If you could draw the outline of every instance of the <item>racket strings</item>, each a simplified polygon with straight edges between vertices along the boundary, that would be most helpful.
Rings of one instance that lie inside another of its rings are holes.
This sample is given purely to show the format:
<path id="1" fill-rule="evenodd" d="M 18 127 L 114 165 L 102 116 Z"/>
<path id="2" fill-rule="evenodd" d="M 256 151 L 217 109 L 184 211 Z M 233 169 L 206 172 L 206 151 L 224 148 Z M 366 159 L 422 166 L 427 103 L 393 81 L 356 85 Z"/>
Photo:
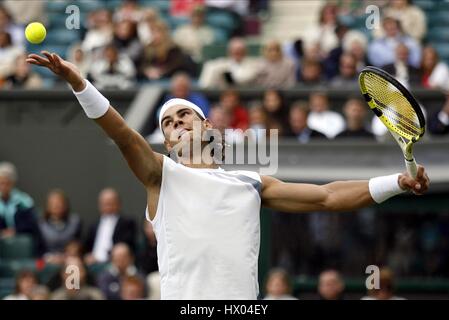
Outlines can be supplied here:
<path id="1" fill-rule="evenodd" d="M 394 86 L 386 80 L 379 76 L 373 73 L 367 72 L 365 75 L 365 84 L 367 92 L 371 97 L 375 97 L 375 100 L 380 109 L 390 122 L 395 127 L 411 137 L 415 137 L 419 136 L 421 132 L 421 128 L 418 116 L 406 97 Z"/>

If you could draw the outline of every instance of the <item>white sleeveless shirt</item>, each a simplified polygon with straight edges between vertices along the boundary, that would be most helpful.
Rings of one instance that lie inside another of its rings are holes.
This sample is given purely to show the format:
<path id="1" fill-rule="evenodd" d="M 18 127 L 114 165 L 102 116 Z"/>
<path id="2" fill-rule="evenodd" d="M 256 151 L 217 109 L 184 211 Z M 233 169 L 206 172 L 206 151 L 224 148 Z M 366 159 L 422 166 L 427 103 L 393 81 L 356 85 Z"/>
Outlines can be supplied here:
<path id="1" fill-rule="evenodd" d="M 257 299 L 258 291 L 258 257 L 260 245 L 260 235 L 261 179 L 257 173 L 246 171 L 225 171 L 221 169 L 193 169 L 177 163 L 164 155 L 161 189 L 155 218 L 151 221 L 157 240 L 158 265 L 161 276 L 161 299 L 218 299 L 222 300 L 241 299 Z"/>

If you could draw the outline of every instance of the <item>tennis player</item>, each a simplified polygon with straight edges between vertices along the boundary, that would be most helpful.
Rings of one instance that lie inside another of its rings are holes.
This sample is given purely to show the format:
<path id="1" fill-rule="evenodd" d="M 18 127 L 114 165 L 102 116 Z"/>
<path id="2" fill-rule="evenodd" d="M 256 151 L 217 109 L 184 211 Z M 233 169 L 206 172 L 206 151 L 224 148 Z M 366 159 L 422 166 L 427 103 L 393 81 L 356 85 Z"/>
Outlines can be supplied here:
<path id="1" fill-rule="evenodd" d="M 55 54 L 42 52 L 43 56 L 32 54 L 26 59 L 29 63 L 46 67 L 67 81 L 87 116 L 95 121 L 118 146 L 133 172 L 147 191 L 147 217 L 153 224 L 158 243 L 158 260 L 161 277 L 161 299 L 256 299 L 258 295 L 258 258 L 260 243 L 260 221 L 259 216 L 261 205 L 277 210 L 294 213 L 316 211 L 350 211 L 384 201 L 409 190 L 419 195 L 428 190 L 429 180 L 423 167 L 419 166 L 417 178 L 413 179 L 406 173 L 376 177 L 366 181 L 335 182 L 324 185 L 285 183 L 269 176 L 261 176 L 255 172 L 241 171 L 225 171 L 209 159 L 197 164 L 188 163 L 182 155 L 179 163 L 164 155 L 154 152 L 149 144 L 135 131 L 128 127 L 124 120 L 108 101 L 89 81 L 82 78 L 76 67 Z M 195 120 L 200 122 L 202 131 L 212 129 L 211 125 L 199 107 L 185 100 L 173 99 L 163 104 L 159 117 L 159 125 L 165 137 L 165 147 L 171 152 L 182 139 L 192 142 L 195 136 L 192 132 Z"/>

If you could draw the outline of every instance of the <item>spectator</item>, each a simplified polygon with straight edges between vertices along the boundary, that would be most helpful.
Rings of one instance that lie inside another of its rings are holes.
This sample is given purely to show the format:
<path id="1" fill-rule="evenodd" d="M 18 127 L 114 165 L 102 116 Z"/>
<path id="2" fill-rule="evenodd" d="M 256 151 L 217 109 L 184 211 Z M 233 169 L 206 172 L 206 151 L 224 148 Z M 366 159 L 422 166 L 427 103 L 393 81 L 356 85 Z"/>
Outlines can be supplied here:
<path id="1" fill-rule="evenodd" d="M 191 85 L 191 79 L 188 73 L 180 72 L 175 74 L 171 80 L 171 93 L 166 97 L 165 101 L 174 98 L 179 98 L 187 100 L 199 106 L 206 116 L 207 117 L 209 113 L 210 105 L 207 99 L 202 93 L 198 92 L 192 92 Z"/>
<path id="2" fill-rule="evenodd" d="M 338 40 L 338 45 L 330 51 L 326 58 L 324 58 L 322 62 L 325 75 L 327 79 L 331 79 L 338 74 L 338 67 L 341 55 L 343 54 L 343 40 L 345 36 L 349 31 L 349 27 L 340 23 L 335 26 L 335 34 Z M 319 61 L 319 57 L 318 60 L 316 57 L 312 60 Z"/>
<path id="3" fill-rule="evenodd" d="M 202 54 L 203 46 L 210 45 L 214 42 L 214 32 L 212 28 L 205 24 L 205 8 L 202 6 L 196 6 L 191 13 L 191 23 L 178 27 L 175 31 L 173 35 L 174 42 L 186 53 L 190 55 L 197 63 L 203 60 Z"/>
<path id="4" fill-rule="evenodd" d="M 449 134 L 449 96 L 446 96 L 446 101 L 442 109 L 438 112 L 430 119 L 429 124 L 429 130 L 432 134 L 437 135 L 444 135 Z"/>
<path id="5" fill-rule="evenodd" d="M 36 275 L 32 272 L 28 270 L 21 270 L 16 276 L 16 281 L 15 288 L 15 292 L 5 297 L 4 300 L 30 300 L 32 295 L 33 289 L 37 286 L 38 282 Z"/>
<path id="6" fill-rule="evenodd" d="M 338 39 L 335 33 L 335 31 L 337 20 L 338 6 L 327 2 L 321 9 L 319 17 L 319 23 L 305 31 L 303 40 L 304 40 L 305 53 L 307 57 L 315 57 L 320 60 L 327 57 L 330 51 L 338 46 Z"/>
<path id="7" fill-rule="evenodd" d="M 279 90 L 273 90 L 271 89 L 264 92 L 263 103 L 262 105 L 267 115 L 269 129 L 275 129 L 279 130 L 279 135 L 283 135 L 286 134 L 286 129 L 284 129 L 288 127 L 288 108 L 286 105 L 285 100 L 283 96 Z"/>
<path id="8" fill-rule="evenodd" d="M 28 234 L 33 238 L 34 252 L 35 255 L 39 255 L 43 253 L 43 244 L 36 217 L 34 210 L 34 201 L 29 195 L 15 188 L 15 185 L 17 181 L 17 172 L 15 167 L 13 164 L 6 162 L 2 162 L 0 165 L 0 238 L 8 237 L 12 237 L 19 234 Z"/>
<path id="9" fill-rule="evenodd" d="M 249 127 L 252 131 L 254 141 L 258 141 L 263 138 L 269 136 L 270 132 L 269 123 L 267 117 L 266 111 L 263 107 L 258 105 L 255 105 L 249 108 Z"/>
<path id="10" fill-rule="evenodd" d="M 59 264 L 63 264 L 64 254 L 63 256 L 64 249 L 69 242 L 75 240 L 79 240 L 81 236 L 81 220 L 79 216 L 71 211 L 69 200 L 64 191 L 56 189 L 49 192 L 42 220 L 39 225 L 45 243 L 46 251 L 45 258 L 48 263 Z"/>
<path id="11" fill-rule="evenodd" d="M 86 277 L 87 273 L 86 268 L 81 259 L 77 257 L 71 257 L 67 258 L 64 266 L 61 271 L 62 286 L 58 289 L 54 291 L 51 297 L 52 300 L 104 300 L 104 296 L 100 290 L 87 284 L 86 281 Z M 71 272 L 69 271 L 76 267 L 77 268 L 79 279 L 74 279 L 73 275 L 73 271 Z"/>
<path id="12" fill-rule="evenodd" d="M 340 59 L 339 66 L 339 73 L 336 77 L 331 80 L 331 86 L 335 87 L 358 88 L 358 81 L 357 62 L 355 58 L 352 54 L 347 53 L 343 53 Z"/>
<path id="13" fill-rule="evenodd" d="M 145 298 L 145 286 L 144 282 L 140 277 L 132 276 L 128 276 L 123 279 L 121 283 L 120 298 L 122 300 L 141 300 Z"/>
<path id="14" fill-rule="evenodd" d="M 222 135 L 225 135 L 225 142 L 229 144 L 239 143 L 243 142 L 244 138 L 243 134 L 235 130 L 225 130 L 227 129 L 231 129 L 231 122 L 233 118 L 233 115 L 229 113 L 222 107 L 219 105 L 214 107 L 210 109 L 209 120 L 213 125 L 214 129 L 219 130 Z"/>
<path id="15" fill-rule="evenodd" d="M 45 286 L 41 285 L 38 285 L 34 287 L 31 292 L 30 297 L 31 300 L 38 300 L 40 301 L 45 300 L 49 300 L 50 298 L 50 293 L 49 289 Z"/>
<path id="16" fill-rule="evenodd" d="M 152 225 L 146 218 L 143 224 L 144 239 L 143 245 L 138 255 L 137 261 L 137 265 L 140 271 L 144 274 L 148 274 L 158 270 L 157 244 L 156 237 Z"/>
<path id="17" fill-rule="evenodd" d="M 301 72 L 300 83 L 306 85 L 317 85 L 322 84 L 322 67 L 320 62 L 314 59 L 304 59 L 301 64 Z"/>
<path id="18" fill-rule="evenodd" d="M 0 30 L 0 78 L 5 78 L 12 74 L 14 71 L 15 62 L 18 57 L 24 53 L 22 48 L 13 44 L 9 33 L 4 31 Z"/>
<path id="19" fill-rule="evenodd" d="M 243 17 L 248 14 L 249 10 L 249 0 L 205 0 L 205 4 L 210 7 L 229 10 L 230 11 L 235 13 L 242 17 Z"/>
<path id="20" fill-rule="evenodd" d="M 111 253 L 111 265 L 102 273 L 98 276 L 97 283 L 107 300 L 120 300 L 120 286 L 123 279 L 128 276 L 137 276 L 138 272 L 136 267 L 134 264 L 134 258 L 128 246 L 124 243 L 119 243 L 113 246 Z"/>
<path id="21" fill-rule="evenodd" d="M 338 139 L 357 138 L 374 139 L 374 135 L 365 128 L 365 123 L 367 112 L 367 108 L 364 103 L 359 99 L 349 99 L 345 104 L 343 108 L 343 112 L 345 116 L 346 120 L 346 129 L 340 133 L 335 137 Z"/>
<path id="22" fill-rule="evenodd" d="M 141 19 L 143 14 L 141 9 L 139 8 L 137 0 L 123 0 L 122 4 L 121 5 L 116 11 L 114 14 L 114 21 L 118 22 L 127 21 L 138 23 Z"/>
<path id="23" fill-rule="evenodd" d="M 143 72 L 147 79 L 152 80 L 157 80 L 170 77 L 177 72 L 184 71 L 190 75 L 194 76 L 196 72 L 196 68 L 191 58 L 182 52 L 180 48 L 173 43 L 167 25 L 163 22 L 160 21 L 155 24 L 152 34 L 152 42 L 145 47 L 143 67 Z"/>
<path id="24" fill-rule="evenodd" d="M 309 113 L 309 109 L 306 102 L 301 101 L 297 101 L 291 106 L 289 114 L 289 118 L 290 132 L 288 136 L 294 137 L 301 143 L 307 143 L 311 140 L 319 139 L 320 140 L 326 140 L 326 136 L 318 131 L 311 129 L 307 126 L 308 117 Z"/>
<path id="25" fill-rule="evenodd" d="M 247 112 L 246 108 L 242 106 L 239 93 L 234 90 L 226 90 L 221 94 L 220 101 L 220 105 L 223 110 L 231 116 L 230 128 L 236 129 L 240 129 L 244 131 L 248 128 L 249 124 L 248 112 Z"/>
<path id="26" fill-rule="evenodd" d="M 406 87 L 412 84 L 419 84 L 420 71 L 409 63 L 409 51 L 406 45 L 399 43 L 396 48 L 396 58 L 394 64 L 389 64 L 383 67 L 385 71 L 391 74 L 402 84 Z"/>
<path id="27" fill-rule="evenodd" d="M 338 113 L 330 110 L 328 98 L 325 93 L 316 92 L 311 94 L 309 98 L 309 104 L 311 111 L 309 115 L 307 123 L 310 128 L 324 134 L 326 137 L 331 139 L 344 130 L 344 120 L 342 116 Z"/>
<path id="28" fill-rule="evenodd" d="M 406 300 L 402 297 L 396 296 L 394 294 L 395 289 L 394 286 L 394 276 L 392 271 L 388 268 L 381 268 L 379 276 L 380 277 L 379 282 L 379 289 L 373 289 L 369 291 L 368 296 L 362 297 L 362 300 Z"/>
<path id="29" fill-rule="evenodd" d="M 264 300 L 297 300 L 297 298 L 292 295 L 292 286 L 291 281 L 287 272 L 282 269 L 273 269 L 269 272 L 266 284 L 266 294 Z"/>
<path id="30" fill-rule="evenodd" d="M 91 65 L 88 76 L 93 82 L 96 87 L 100 89 L 126 89 L 131 87 L 135 84 L 136 76 L 136 71 L 132 60 L 126 55 L 120 54 L 118 49 L 113 45 L 108 45 L 104 50 L 104 59 L 99 60 Z"/>
<path id="31" fill-rule="evenodd" d="M 81 74 L 86 79 L 91 65 L 91 63 L 89 55 L 85 52 L 83 50 L 80 44 L 75 44 L 68 49 L 68 61 L 74 64 L 79 70 Z"/>
<path id="32" fill-rule="evenodd" d="M 23 49 L 25 44 L 25 36 L 23 27 L 15 24 L 8 10 L 4 6 L 0 5 L 0 32 L 6 32 L 10 34 L 13 45 L 17 46 Z"/>
<path id="33" fill-rule="evenodd" d="M 161 20 L 158 13 L 155 9 L 151 8 L 145 8 L 142 13 L 142 17 L 138 25 L 137 29 L 139 38 L 141 43 L 145 46 L 149 45 L 152 41 L 153 37 L 153 32 L 157 25 Z"/>
<path id="34" fill-rule="evenodd" d="M 295 83 L 295 66 L 293 61 L 283 56 L 281 44 L 276 40 L 271 40 L 266 43 L 263 49 L 263 55 L 264 57 L 261 64 L 260 69 L 256 79 L 255 84 L 264 88 L 291 88 Z"/>
<path id="35" fill-rule="evenodd" d="M 383 19 L 383 27 L 385 31 L 385 36 L 374 41 L 370 45 L 368 51 L 368 56 L 369 60 L 374 66 L 381 67 L 395 62 L 395 57 L 396 47 L 401 43 L 405 44 L 409 50 L 409 64 L 418 68 L 421 60 L 421 48 L 418 42 L 412 38 L 403 34 L 401 28 L 400 22 L 392 17 L 387 17 Z"/>
<path id="36" fill-rule="evenodd" d="M 113 37 L 113 30 L 112 15 L 107 9 L 101 9 L 96 11 L 89 13 L 87 23 L 87 32 L 83 41 L 81 47 L 84 53 L 88 54 L 94 61 L 101 57 L 102 49 L 108 45 L 112 41 Z"/>
<path id="37" fill-rule="evenodd" d="M 140 64 L 143 54 L 143 47 L 138 37 L 137 30 L 137 24 L 130 20 L 123 20 L 114 24 L 114 33 L 113 44 L 118 50 L 121 55 L 125 55 L 132 60 L 136 67 Z"/>
<path id="38" fill-rule="evenodd" d="M 345 285 L 343 280 L 339 272 L 335 270 L 329 269 L 331 270 L 326 270 L 322 272 L 319 276 L 318 287 L 318 292 L 321 299 L 326 300 L 343 300 L 343 297 Z"/>
<path id="39" fill-rule="evenodd" d="M 182 17 L 186 17 L 190 15 L 197 7 L 204 4 L 204 0 L 171 0 L 170 3 L 171 4 L 170 9 L 170 15 L 173 16 Z"/>
<path id="40" fill-rule="evenodd" d="M 200 86 L 204 88 L 222 89 L 229 86 L 248 85 L 254 82 L 259 71 L 260 62 L 256 59 L 247 57 L 247 52 L 246 45 L 243 39 L 239 38 L 232 38 L 228 45 L 228 57 L 224 58 L 220 58 L 206 62 L 203 68 L 199 81 Z"/>
<path id="41" fill-rule="evenodd" d="M 118 192 L 111 188 L 106 188 L 100 192 L 98 200 L 99 210 L 101 215 L 100 220 L 91 227 L 88 233 L 86 244 L 86 248 L 89 253 L 86 257 L 86 263 L 91 264 L 97 262 L 103 263 L 108 261 L 110 251 L 115 244 L 122 242 L 126 243 L 134 251 L 136 229 L 134 221 L 126 218 L 121 215 L 121 201 Z"/>
<path id="42" fill-rule="evenodd" d="M 449 69 L 446 63 L 440 60 L 437 52 L 432 46 L 428 46 L 423 49 L 423 55 L 421 65 L 421 83 L 425 88 L 440 89 L 449 92 Z"/>
<path id="43" fill-rule="evenodd" d="M 43 82 L 41 77 L 36 73 L 31 70 L 31 66 L 26 61 L 26 55 L 18 55 L 15 61 L 14 69 L 12 74 L 6 78 L 6 82 L 5 87 L 8 88 L 34 89 L 38 89 L 43 86 Z"/>
<path id="44" fill-rule="evenodd" d="M 47 20 L 45 9 L 45 1 L 25 0 L 18 1 L 14 0 L 4 0 L 3 5 L 10 13 L 16 23 L 22 25 L 26 25 L 34 21 L 39 21 L 45 24 Z"/>
<path id="45" fill-rule="evenodd" d="M 366 52 L 368 44 L 368 40 L 366 36 L 362 33 L 355 30 L 351 30 L 344 36 L 342 46 L 343 52 L 351 54 L 355 58 L 356 62 L 356 66 L 357 72 L 360 72 L 363 68 L 369 64 Z"/>
<path id="46" fill-rule="evenodd" d="M 426 16 L 422 9 L 417 6 L 413 5 L 411 0 L 394 0 L 384 9 L 383 14 L 386 16 L 394 17 L 395 19 L 399 20 L 403 29 L 405 34 L 413 38 L 418 42 L 421 42 L 424 38 L 426 34 L 427 30 L 427 25 Z M 382 29 L 380 29 L 380 37 L 382 34 Z"/>

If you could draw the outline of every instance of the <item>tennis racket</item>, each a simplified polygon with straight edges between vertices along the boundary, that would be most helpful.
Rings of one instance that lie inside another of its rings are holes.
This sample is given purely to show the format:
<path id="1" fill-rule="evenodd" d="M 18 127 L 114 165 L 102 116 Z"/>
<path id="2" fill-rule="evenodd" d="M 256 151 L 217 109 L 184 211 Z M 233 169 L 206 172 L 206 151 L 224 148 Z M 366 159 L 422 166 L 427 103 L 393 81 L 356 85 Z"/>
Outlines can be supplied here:
<path id="1" fill-rule="evenodd" d="M 378 68 L 369 66 L 363 69 L 359 76 L 359 81 L 360 89 L 366 101 L 371 109 L 374 113 L 388 129 L 401 148 L 404 155 L 407 171 L 411 177 L 416 178 L 417 170 L 417 166 L 413 154 L 413 145 L 425 134 L 425 119 L 418 102 L 407 89 L 388 73 Z"/>

